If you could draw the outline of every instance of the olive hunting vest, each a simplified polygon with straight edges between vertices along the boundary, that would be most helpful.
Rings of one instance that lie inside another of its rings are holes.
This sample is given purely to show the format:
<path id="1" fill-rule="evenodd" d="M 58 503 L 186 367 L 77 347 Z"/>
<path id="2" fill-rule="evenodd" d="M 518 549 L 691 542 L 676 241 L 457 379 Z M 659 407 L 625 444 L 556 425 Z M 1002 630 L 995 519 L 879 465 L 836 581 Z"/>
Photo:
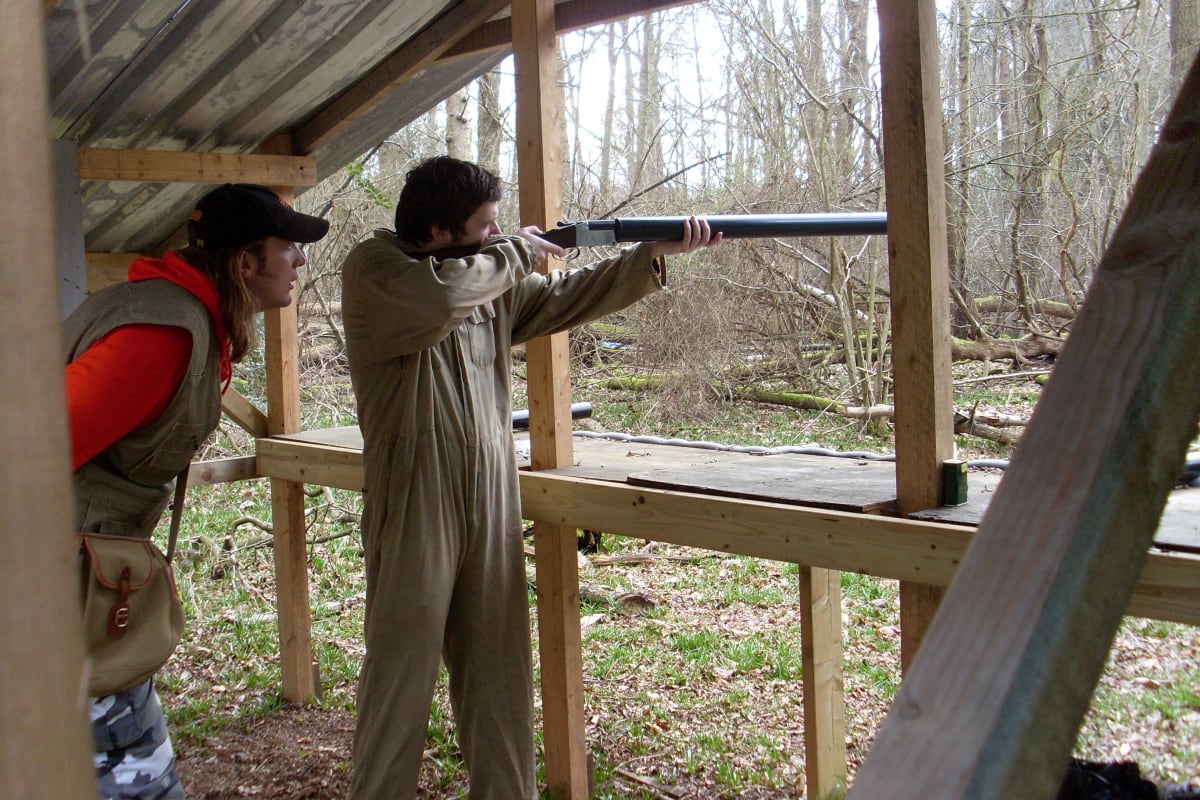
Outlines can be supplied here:
<path id="1" fill-rule="evenodd" d="M 201 444 L 217 426 L 221 415 L 220 351 L 209 313 L 204 303 L 187 290 L 163 278 L 116 284 L 97 293 L 80 306 L 64 323 L 66 362 L 70 363 L 108 333 L 123 325 L 140 323 L 180 327 L 190 331 L 193 344 L 190 364 L 178 390 L 162 414 L 148 425 L 129 432 L 74 473 L 75 521 L 77 531 L 149 538 L 171 496 L 172 481 L 190 461 Z"/>

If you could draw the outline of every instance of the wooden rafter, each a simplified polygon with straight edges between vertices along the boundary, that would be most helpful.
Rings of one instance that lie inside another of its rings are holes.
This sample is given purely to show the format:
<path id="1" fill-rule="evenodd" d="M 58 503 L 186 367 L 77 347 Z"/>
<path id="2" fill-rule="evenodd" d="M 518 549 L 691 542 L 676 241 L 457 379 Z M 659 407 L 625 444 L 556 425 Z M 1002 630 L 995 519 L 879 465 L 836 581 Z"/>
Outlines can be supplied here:
<path id="1" fill-rule="evenodd" d="M 622 20 L 629 17 L 681 6 L 694 4 L 697 0 L 576 0 L 556 4 L 554 10 L 555 35 Z M 446 51 L 438 60 L 445 61 L 495 50 L 510 49 L 512 45 L 512 21 L 510 17 L 488 21 Z"/>
<path id="2" fill-rule="evenodd" d="M 79 148 L 79 171 L 81 180 L 164 183 L 218 184 L 228 182 L 244 182 L 268 185 L 313 186 L 318 182 L 316 160 L 308 157 L 256 154 Z"/>

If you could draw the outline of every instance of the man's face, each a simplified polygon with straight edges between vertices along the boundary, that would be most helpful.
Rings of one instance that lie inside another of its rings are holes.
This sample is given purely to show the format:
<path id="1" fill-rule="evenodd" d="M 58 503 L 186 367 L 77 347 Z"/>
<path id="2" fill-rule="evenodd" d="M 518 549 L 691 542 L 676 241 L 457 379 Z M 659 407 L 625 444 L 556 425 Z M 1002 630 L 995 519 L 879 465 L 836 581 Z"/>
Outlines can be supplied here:
<path id="1" fill-rule="evenodd" d="M 433 236 L 432 249 L 481 245 L 487 237 L 500 234 L 502 232 L 497 222 L 499 201 L 486 201 L 465 222 L 463 235 L 454 236 L 444 229 L 436 226 L 432 229 Z"/>

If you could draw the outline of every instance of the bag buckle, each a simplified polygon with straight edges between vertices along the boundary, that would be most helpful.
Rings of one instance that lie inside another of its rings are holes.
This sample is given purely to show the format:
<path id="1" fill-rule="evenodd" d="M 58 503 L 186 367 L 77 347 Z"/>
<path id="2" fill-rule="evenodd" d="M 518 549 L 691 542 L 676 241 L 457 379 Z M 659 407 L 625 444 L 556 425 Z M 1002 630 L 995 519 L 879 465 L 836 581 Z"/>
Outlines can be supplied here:
<path id="1" fill-rule="evenodd" d="M 110 639 L 120 639 L 126 634 L 129 622 L 130 607 L 128 603 L 131 580 L 131 568 L 127 566 L 121 571 L 118 601 L 111 607 L 108 619 L 107 634 Z"/>

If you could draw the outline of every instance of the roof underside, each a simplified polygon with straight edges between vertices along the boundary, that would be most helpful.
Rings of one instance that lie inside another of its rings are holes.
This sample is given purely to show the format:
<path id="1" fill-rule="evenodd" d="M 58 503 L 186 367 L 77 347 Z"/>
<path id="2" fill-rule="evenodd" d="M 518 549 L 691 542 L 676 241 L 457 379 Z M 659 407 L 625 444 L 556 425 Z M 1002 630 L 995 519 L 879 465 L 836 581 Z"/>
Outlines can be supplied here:
<path id="1" fill-rule="evenodd" d="M 486 7 L 480 0 L 202 0 L 59 0 L 46 19 L 52 133 L 56 138 L 75 142 L 79 147 L 241 153 L 254 152 L 273 135 L 298 131 L 321 110 L 455 5 Z M 509 50 L 493 49 L 431 63 L 302 155 L 316 157 L 319 177 L 326 177 L 500 62 Z M 85 181 L 82 188 L 86 248 L 90 251 L 143 251 L 155 248 L 178 229 L 204 185 Z"/>
<path id="2" fill-rule="evenodd" d="M 511 50 L 508 0 L 58 0 L 47 13 L 46 28 L 52 136 L 84 148 L 179 151 L 202 153 L 253 153 L 277 133 L 293 134 L 297 155 L 314 157 L 319 178 L 327 177 L 501 62 Z M 152 251 L 170 240 L 205 187 L 197 184 L 85 181 L 81 188 L 85 245 L 87 251 Z M 557 0 L 554 21 L 559 32 L 689 2 L 693 0 Z"/>

